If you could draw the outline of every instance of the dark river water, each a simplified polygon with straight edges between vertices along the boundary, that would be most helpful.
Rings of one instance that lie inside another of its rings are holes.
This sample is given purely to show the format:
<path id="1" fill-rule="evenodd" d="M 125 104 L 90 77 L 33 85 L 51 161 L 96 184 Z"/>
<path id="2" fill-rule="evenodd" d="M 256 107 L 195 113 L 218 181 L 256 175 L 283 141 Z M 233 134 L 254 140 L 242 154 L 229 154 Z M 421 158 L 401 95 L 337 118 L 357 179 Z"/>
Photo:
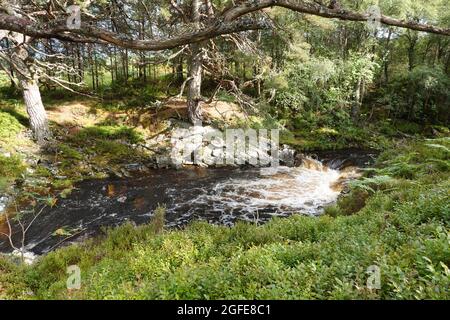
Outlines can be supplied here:
<path id="1" fill-rule="evenodd" d="M 121 225 L 128 220 L 140 225 L 150 221 L 158 204 L 166 206 L 166 227 L 182 227 L 193 220 L 201 220 L 224 225 L 232 225 L 238 220 L 262 223 L 275 216 L 285 217 L 297 213 L 311 215 L 320 214 L 325 206 L 335 202 L 342 188 L 342 183 L 358 176 L 357 167 L 365 166 L 374 159 L 375 153 L 356 151 L 345 152 L 323 153 L 317 155 L 322 161 L 307 158 L 296 167 L 279 167 L 275 169 L 243 168 L 217 168 L 213 169 L 193 168 L 180 170 L 164 169 L 154 170 L 147 174 L 130 178 L 91 180 L 81 181 L 66 199 L 58 199 L 56 206 L 44 210 L 28 230 L 25 243 L 26 250 L 38 254 L 45 253 L 63 245 L 102 233 L 102 228 Z M 0 238 L 0 251 L 5 252 L 11 251 L 10 245 L 4 238 Z M 20 244 L 20 231 L 14 235 L 15 244 Z"/>

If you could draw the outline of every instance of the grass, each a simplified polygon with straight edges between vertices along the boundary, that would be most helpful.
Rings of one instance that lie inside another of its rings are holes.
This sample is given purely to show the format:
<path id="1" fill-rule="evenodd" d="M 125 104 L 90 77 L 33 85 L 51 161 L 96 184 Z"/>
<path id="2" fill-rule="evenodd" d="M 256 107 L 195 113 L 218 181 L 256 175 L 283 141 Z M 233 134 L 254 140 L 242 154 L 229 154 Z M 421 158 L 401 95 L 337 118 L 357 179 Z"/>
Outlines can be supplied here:
<path id="1" fill-rule="evenodd" d="M 400 120 L 393 122 L 389 120 L 379 121 L 380 120 L 369 123 L 365 123 L 361 126 L 356 126 L 352 124 L 342 125 L 331 127 L 324 126 L 314 127 L 309 126 L 294 128 L 281 132 L 280 137 L 280 142 L 288 144 L 301 151 L 334 150 L 349 148 L 363 148 L 384 150 L 390 146 L 390 140 L 407 137 L 411 137 L 435 136 L 440 137 L 449 135 L 449 129 L 444 126 L 426 126 L 411 122 Z"/>
<path id="2" fill-rule="evenodd" d="M 18 141 L 17 135 L 25 128 L 24 124 L 24 116 L 18 112 L 11 106 L 2 104 L 0 107 L 0 192 L 5 192 L 15 180 L 24 174 L 26 167 L 19 155 L 13 153 L 15 141 Z"/>
<path id="3" fill-rule="evenodd" d="M 62 152 L 73 160 L 77 159 L 79 160 L 83 158 L 91 163 L 104 164 L 124 164 L 144 158 L 144 155 L 136 151 L 131 145 L 142 141 L 142 137 L 135 129 L 125 126 L 104 126 L 99 125 L 84 128 L 74 135 L 66 139 L 66 150 Z"/>
<path id="4" fill-rule="evenodd" d="M 91 127 L 83 128 L 72 140 L 76 142 L 82 143 L 89 139 L 112 140 L 120 139 L 132 143 L 142 142 L 142 137 L 134 129 L 126 126 L 93 126 Z"/>
<path id="5" fill-rule="evenodd" d="M 231 228 L 197 222 L 182 230 L 161 230 L 161 211 L 152 223 L 138 227 L 128 224 L 107 231 L 104 237 L 57 250 L 43 257 L 33 266 L 16 265 L 4 259 L 0 259 L 0 296 L 7 298 L 69 299 L 73 298 L 90 299 L 367 299 L 450 299 L 450 266 L 449 138 L 431 140 L 401 142 L 381 155 L 374 169 L 368 171 L 364 178 L 353 185 L 349 194 L 341 198 L 337 205 L 327 209 L 327 214 L 317 218 L 297 215 L 284 219 L 275 219 L 262 226 L 240 223 Z M 82 288 L 71 292 L 66 289 L 66 267 L 75 263 L 81 268 Z M 367 289 L 368 267 L 377 265 L 381 272 L 381 289 Z M 356 207 L 348 206 L 361 198 Z"/>
<path id="6" fill-rule="evenodd" d="M 6 192 L 11 183 L 12 183 L 23 174 L 24 174 L 26 167 L 23 163 L 20 157 L 16 156 L 11 156 L 7 157 L 0 154 L 0 192 Z"/>
<path id="7" fill-rule="evenodd" d="M 282 132 L 280 136 L 280 142 L 291 146 L 300 151 L 334 150 L 350 148 L 365 148 L 384 149 L 389 142 L 381 137 L 380 138 L 371 134 L 365 130 L 357 128 L 343 128 L 338 130 L 325 127 L 310 131 L 301 130 L 287 131 Z"/>
<path id="8" fill-rule="evenodd" d="M 27 119 L 13 108 L 9 106 L 1 106 L 0 111 L 0 146 L 4 146 L 9 143 L 16 139 L 18 133 L 24 129 L 27 123 Z"/>

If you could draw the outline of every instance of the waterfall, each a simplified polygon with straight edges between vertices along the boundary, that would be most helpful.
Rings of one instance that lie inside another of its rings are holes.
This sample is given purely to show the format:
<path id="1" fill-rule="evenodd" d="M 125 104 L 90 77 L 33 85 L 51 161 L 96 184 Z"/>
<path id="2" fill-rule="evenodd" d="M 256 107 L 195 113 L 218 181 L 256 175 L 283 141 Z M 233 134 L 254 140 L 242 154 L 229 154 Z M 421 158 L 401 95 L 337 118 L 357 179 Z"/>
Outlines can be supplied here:
<path id="1" fill-rule="evenodd" d="M 171 225 L 181 224 L 192 217 L 208 220 L 208 217 L 218 217 L 221 224 L 231 225 L 235 219 L 250 221 L 257 219 L 267 220 L 274 216 L 286 216 L 296 213 L 311 215 L 320 214 L 325 206 L 335 202 L 342 189 L 342 173 L 338 170 L 329 168 L 321 162 L 310 157 L 304 157 L 301 165 L 296 167 L 281 166 L 276 168 L 271 168 L 271 174 L 267 174 L 267 170 L 261 169 L 266 174 L 257 174 L 257 169 L 252 169 L 256 174 L 248 176 L 234 176 L 218 182 L 209 189 L 200 189 L 197 196 L 185 202 L 178 202 L 172 210 L 185 212 L 183 216 L 173 221 Z M 172 195 L 175 199 L 177 195 L 175 191 Z M 202 215 L 197 214 L 202 207 Z"/>

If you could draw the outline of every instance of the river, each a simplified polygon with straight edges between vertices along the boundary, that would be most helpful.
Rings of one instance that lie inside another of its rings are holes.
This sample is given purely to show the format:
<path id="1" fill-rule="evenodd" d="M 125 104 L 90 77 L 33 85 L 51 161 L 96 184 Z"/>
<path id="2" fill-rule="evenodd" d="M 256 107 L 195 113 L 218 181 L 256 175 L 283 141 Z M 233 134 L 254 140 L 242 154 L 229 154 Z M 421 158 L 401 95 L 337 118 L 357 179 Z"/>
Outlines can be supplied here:
<path id="1" fill-rule="evenodd" d="M 259 168 L 205 168 L 193 167 L 181 170 L 169 169 L 156 169 L 145 175 L 139 175 L 129 178 L 113 178 L 81 181 L 67 198 L 59 200 L 53 208 L 46 208 L 28 230 L 25 239 L 25 249 L 36 254 L 43 254 L 63 245 L 101 234 L 103 227 L 119 226 L 128 220 L 140 225 L 151 220 L 155 208 L 159 205 L 166 206 L 166 227 L 180 228 L 194 220 L 202 220 L 213 223 L 231 226 L 238 220 L 243 220 L 258 224 L 263 223 L 275 216 L 284 217 L 294 214 L 319 215 L 324 207 L 335 202 L 346 182 L 359 176 L 359 167 L 365 166 L 373 161 L 376 153 L 346 150 L 341 152 L 323 152 L 317 155 L 321 161 L 306 156 L 300 164 L 294 167 L 283 167 L 263 169 Z M 0 251 L 5 252 L 11 251 L 8 241 L 1 239 L 0 244 Z M 18 245 L 21 237 L 19 230 L 16 226 L 14 239 Z"/>

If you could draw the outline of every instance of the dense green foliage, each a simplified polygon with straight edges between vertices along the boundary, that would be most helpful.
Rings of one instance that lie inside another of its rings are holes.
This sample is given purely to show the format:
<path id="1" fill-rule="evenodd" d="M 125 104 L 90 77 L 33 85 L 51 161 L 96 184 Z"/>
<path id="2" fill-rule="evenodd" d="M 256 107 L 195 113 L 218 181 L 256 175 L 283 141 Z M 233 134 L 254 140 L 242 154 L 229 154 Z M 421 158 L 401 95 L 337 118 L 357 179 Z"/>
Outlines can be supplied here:
<path id="1" fill-rule="evenodd" d="M 450 78 L 438 68 L 432 68 L 425 66 L 420 66 L 415 68 L 410 72 L 401 74 L 395 77 L 392 83 L 385 90 L 384 94 L 377 98 L 379 102 L 388 104 L 393 116 L 411 120 L 421 123 L 446 123 L 450 122 L 448 110 L 450 103 Z"/>
<path id="2" fill-rule="evenodd" d="M 304 63 L 294 62 L 286 66 L 284 78 L 287 82 L 285 87 L 281 89 L 276 98 L 276 104 L 274 110 L 280 118 L 295 116 L 293 124 L 296 129 L 308 128 L 309 129 L 326 125 L 349 125 L 348 111 L 354 99 L 353 95 L 358 81 L 361 77 L 368 85 L 372 81 L 376 63 L 372 62 L 370 56 L 362 56 L 354 55 L 346 61 L 340 60 L 333 61 L 326 58 L 313 58 Z"/>
<path id="3" fill-rule="evenodd" d="M 4 297 L 53 298 L 139 298 L 212 299 L 216 298 L 275 299 L 313 298 L 340 299 L 356 298 L 369 299 L 389 298 L 406 299 L 448 299 L 450 280 L 450 228 L 449 183 L 450 172 L 449 153 L 450 143 L 448 138 L 405 143 L 400 142 L 381 155 L 375 168 L 369 171 L 364 179 L 355 183 L 351 192 L 319 218 L 296 215 L 286 219 L 276 219 L 263 226 L 241 223 L 231 228 L 216 226 L 198 222 L 181 231 L 160 231 L 160 217 L 148 225 L 135 227 L 130 224 L 108 231 L 104 239 L 94 240 L 60 249 L 43 257 L 33 267 L 19 266 L 0 260 L 0 281 Z M 66 266 L 78 264 L 82 271 L 82 287 L 80 291 L 66 291 Z M 368 276 L 365 270 L 373 264 L 381 268 L 381 289 L 367 289 L 366 284 Z M 347 205 L 362 197 L 359 208 L 351 208 Z"/>
<path id="4" fill-rule="evenodd" d="M 343 144 L 361 144 L 361 141 L 352 141 L 352 133 L 344 133 L 348 129 L 358 131 L 358 127 L 365 128 L 354 134 L 364 140 L 371 140 L 363 130 L 375 120 L 390 121 L 397 123 L 405 121 L 426 125 L 449 125 L 450 54 L 449 47 L 450 41 L 444 37 L 422 34 L 409 30 L 401 30 L 383 26 L 375 32 L 362 23 L 354 23 L 304 16 L 300 20 L 296 14 L 275 9 L 271 14 L 283 32 L 263 34 L 262 47 L 275 67 L 264 73 L 263 100 L 269 103 L 263 108 L 282 121 L 298 140 L 303 140 L 309 145 L 308 137 L 324 142 L 317 130 L 323 128 L 329 133 L 328 139 L 342 140 Z M 415 20 L 449 22 L 449 17 L 443 1 L 390 0 L 379 3 L 384 14 Z M 344 7 L 363 11 L 373 2 L 369 1 L 350 1 L 340 1 Z M 337 148 L 342 144 L 335 142 L 326 144 L 326 148 Z M 255 60 L 264 66 L 266 61 Z"/>

